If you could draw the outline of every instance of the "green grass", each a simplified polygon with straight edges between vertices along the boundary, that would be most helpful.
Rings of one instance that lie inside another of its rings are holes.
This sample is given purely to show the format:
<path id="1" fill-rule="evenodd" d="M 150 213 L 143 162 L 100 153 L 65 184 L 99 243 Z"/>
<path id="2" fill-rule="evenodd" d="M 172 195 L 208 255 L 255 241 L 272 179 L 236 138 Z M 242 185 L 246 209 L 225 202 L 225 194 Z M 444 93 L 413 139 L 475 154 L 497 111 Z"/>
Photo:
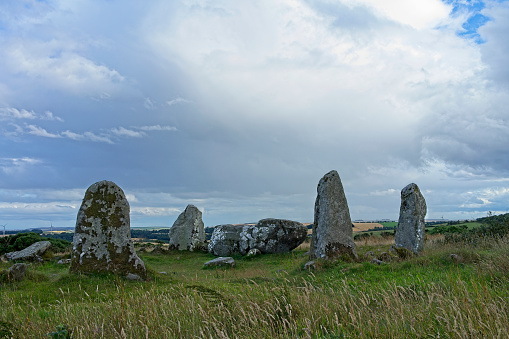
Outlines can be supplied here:
<path id="1" fill-rule="evenodd" d="M 30 265 L 28 280 L 0 285 L 0 339 L 5 330 L 20 338 L 42 338 L 62 325 L 67 325 L 74 338 L 173 338 L 177 337 L 224 338 L 424 338 L 509 337 L 509 239 L 484 241 L 475 247 L 463 244 L 444 244 L 439 236 L 429 237 L 424 254 L 405 260 L 396 259 L 379 267 L 362 256 L 369 250 L 378 255 L 390 247 L 390 239 L 358 242 L 357 249 L 360 259 L 356 262 L 319 262 L 317 270 L 311 272 L 301 269 L 308 260 L 303 247 L 286 254 L 263 255 L 252 258 L 237 257 L 237 267 L 233 269 L 203 269 L 203 264 L 214 256 L 203 253 L 175 252 L 159 255 L 140 253 L 150 273 L 147 282 L 131 282 L 113 275 L 70 275 L 67 267 L 52 262 Z M 451 252 L 460 255 L 463 261 L 455 264 L 450 257 Z M 10 267 L 10 263 L 0 263 L 0 270 Z"/>

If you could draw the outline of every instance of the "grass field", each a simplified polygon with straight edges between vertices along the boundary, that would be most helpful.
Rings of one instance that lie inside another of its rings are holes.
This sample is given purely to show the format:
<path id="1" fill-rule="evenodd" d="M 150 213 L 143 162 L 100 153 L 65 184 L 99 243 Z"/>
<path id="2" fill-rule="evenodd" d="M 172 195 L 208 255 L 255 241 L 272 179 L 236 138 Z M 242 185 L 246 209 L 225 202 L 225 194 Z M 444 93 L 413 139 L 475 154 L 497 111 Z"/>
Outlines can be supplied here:
<path id="1" fill-rule="evenodd" d="M 133 282 L 111 275 L 69 275 L 67 266 L 57 265 L 55 261 L 29 266 L 29 279 L 21 282 L 3 282 L 0 286 L 0 335 L 10 333 L 17 338 L 44 338 L 62 324 L 72 330 L 72 338 L 355 338 L 509 338 L 509 239 L 483 241 L 475 246 L 468 244 L 444 244 L 442 235 L 427 236 L 425 252 L 420 256 L 404 260 L 393 258 L 392 262 L 379 266 L 371 263 L 363 254 L 371 250 L 377 255 L 388 250 L 394 238 L 375 238 L 357 243 L 359 262 L 319 262 L 315 271 L 302 270 L 308 259 L 306 252 L 310 244 L 304 244 L 290 253 L 257 256 L 253 258 L 237 257 L 237 267 L 233 269 L 203 269 L 203 263 L 213 258 L 211 254 L 178 252 L 160 255 L 139 253 L 151 273 L 149 281 Z M 450 253 L 461 255 L 461 262 L 452 262 Z M 9 267 L 11 263 L 0 263 L 0 270 Z"/>

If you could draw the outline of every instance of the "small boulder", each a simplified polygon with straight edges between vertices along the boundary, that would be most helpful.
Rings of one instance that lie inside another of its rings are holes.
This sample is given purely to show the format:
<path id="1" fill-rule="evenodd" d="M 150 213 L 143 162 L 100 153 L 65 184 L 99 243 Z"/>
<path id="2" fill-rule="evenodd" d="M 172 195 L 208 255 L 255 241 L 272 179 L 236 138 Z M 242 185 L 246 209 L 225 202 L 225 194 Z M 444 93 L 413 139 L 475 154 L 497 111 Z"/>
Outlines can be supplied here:
<path id="1" fill-rule="evenodd" d="M 22 280 L 25 276 L 26 275 L 27 265 L 24 263 L 16 263 L 5 271 L 8 280 L 11 281 L 18 281 Z"/>
<path id="2" fill-rule="evenodd" d="M 126 276 L 126 279 L 132 281 L 142 281 L 142 279 L 139 275 L 130 273 L 129 272 Z"/>
<path id="3" fill-rule="evenodd" d="M 456 254 L 450 254 L 450 259 L 455 263 L 463 263 L 463 259 L 460 255 Z"/>
<path id="4" fill-rule="evenodd" d="M 374 252 L 373 251 L 369 251 L 363 254 L 363 256 L 364 258 L 369 260 L 370 259 L 371 259 L 376 256 Z"/>
<path id="5" fill-rule="evenodd" d="M 316 265 L 315 261 L 311 261 L 307 262 L 304 266 L 304 269 L 307 270 L 314 270 L 316 269 Z"/>
<path id="6" fill-rule="evenodd" d="M 69 264 L 71 263 L 71 259 L 60 259 L 57 263 L 57 264 L 62 265 Z"/>
<path id="7" fill-rule="evenodd" d="M 376 259 L 380 261 L 387 262 L 393 261 L 392 260 L 393 257 L 390 254 L 386 252 L 382 252 Z"/>
<path id="8" fill-rule="evenodd" d="M 400 259 L 408 259 L 415 256 L 414 252 L 411 251 L 404 247 L 396 247 L 398 246 L 394 247 L 394 251 Z"/>
<path id="9" fill-rule="evenodd" d="M 382 265 L 386 263 L 385 262 L 376 258 L 373 258 L 371 261 L 371 263 L 378 265 Z"/>
<path id="10" fill-rule="evenodd" d="M 185 209 L 178 217 L 169 231 L 170 244 L 169 248 L 170 250 L 174 249 L 181 250 L 194 251 L 206 249 L 205 243 L 206 239 L 204 224 L 202 220 L 202 212 L 196 207 L 190 204 Z"/>
<path id="11" fill-rule="evenodd" d="M 207 267 L 234 267 L 237 265 L 236 264 L 235 260 L 231 257 L 219 257 L 205 263 L 204 266 Z"/>
<path id="12" fill-rule="evenodd" d="M 256 248 L 249 250 L 249 252 L 245 255 L 248 257 L 253 257 L 261 254 L 260 250 L 259 250 Z"/>
<path id="13" fill-rule="evenodd" d="M 48 241 L 41 241 L 37 242 L 22 250 L 5 254 L 6 258 L 11 261 L 42 261 L 44 260 L 40 257 L 51 247 L 51 243 Z"/>
<path id="14" fill-rule="evenodd" d="M 162 246 L 158 245 L 157 244 L 151 252 L 151 254 L 156 254 L 160 255 L 161 254 L 167 254 L 168 252 L 168 250 L 164 249 Z"/>

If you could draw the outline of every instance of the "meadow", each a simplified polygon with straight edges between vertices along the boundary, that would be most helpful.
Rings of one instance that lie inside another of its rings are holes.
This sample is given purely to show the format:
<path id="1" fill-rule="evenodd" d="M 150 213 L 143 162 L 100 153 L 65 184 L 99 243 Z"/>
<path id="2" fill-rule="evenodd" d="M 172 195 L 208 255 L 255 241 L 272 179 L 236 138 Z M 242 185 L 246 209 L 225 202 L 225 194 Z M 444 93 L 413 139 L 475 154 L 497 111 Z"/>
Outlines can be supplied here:
<path id="1" fill-rule="evenodd" d="M 30 266 L 28 279 L 20 282 L 0 282 L 0 338 L 63 338 L 67 329 L 73 338 L 385 338 L 509 338 L 509 237 L 479 239 L 474 242 L 445 242 L 443 235 L 427 236 L 425 250 L 422 255 L 406 259 L 395 258 L 384 265 L 375 265 L 364 254 L 370 250 L 377 255 L 388 251 L 395 238 L 372 237 L 356 243 L 360 261 L 318 262 L 316 271 L 304 270 L 309 244 L 305 243 L 290 253 L 262 255 L 250 258 L 236 257 L 237 267 L 228 269 L 204 269 L 202 264 L 215 257 L 205 253 L 171 252 L 164 254 L 139 253 L 149 270 L 149 280 L 135 283 L 113 275 L 69 275 L 67 265 L 58 265 L 55 260 Z M 11 263 L 0 263 L 0 270 L 10 267 Z M 451 253 L 459 255 L 461 259 L 453 262 Z M 69 254 L 63 253 L 55 256 L 64 257 Z"/>

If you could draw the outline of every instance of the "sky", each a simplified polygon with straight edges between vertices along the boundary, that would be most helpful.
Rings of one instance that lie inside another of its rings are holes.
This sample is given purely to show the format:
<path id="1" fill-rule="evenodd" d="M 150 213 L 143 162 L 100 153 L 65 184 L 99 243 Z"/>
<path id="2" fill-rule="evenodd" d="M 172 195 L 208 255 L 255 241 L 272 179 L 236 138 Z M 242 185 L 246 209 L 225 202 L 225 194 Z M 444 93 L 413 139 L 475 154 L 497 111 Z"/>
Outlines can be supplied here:
<path id="1" fill-rule="evenodd" d="M 132 0 L 7 0 L 0 2 L 0 224 L 9 229 L 73 226 L 86 189 L 98 180 L 111 180 L 123 189 L 131 206 L 131 226 L 170 226 L 189 203 L 201 209 L 205 226 L 251 222 L 270 217 L 312 222 L 318 181 L 330 170 L 339 171 L 353 220 L 398 219 L 401 188 L 416 182 L 426 199 L 429 219 L 470 219 L 509 211 L 509 5 L 509 1 L 441 0 L 247 0 L 155 0 L 144 2 Z"/>

